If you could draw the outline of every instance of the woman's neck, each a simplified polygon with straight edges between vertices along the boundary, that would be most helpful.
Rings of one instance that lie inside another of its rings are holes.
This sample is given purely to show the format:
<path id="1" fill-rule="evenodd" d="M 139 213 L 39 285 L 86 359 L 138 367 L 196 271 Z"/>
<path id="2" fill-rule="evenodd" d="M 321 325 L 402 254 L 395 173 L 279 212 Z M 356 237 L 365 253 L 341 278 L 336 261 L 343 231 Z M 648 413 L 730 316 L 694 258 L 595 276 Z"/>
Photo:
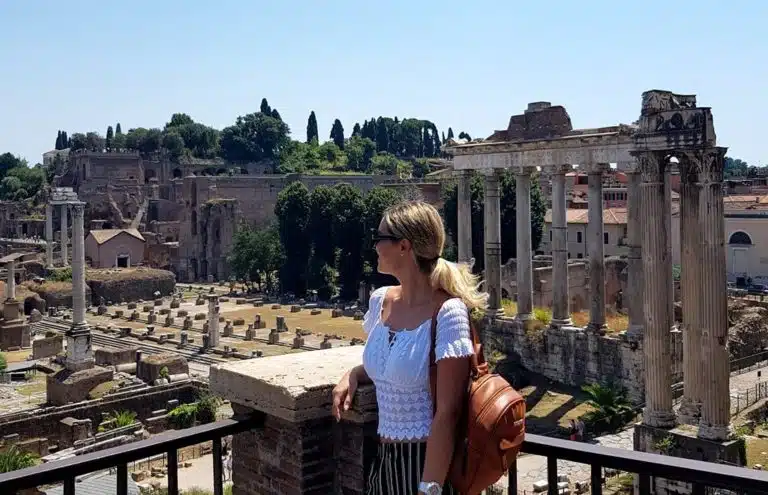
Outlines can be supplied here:
<path id="1" fill-rule="evenodd" d="M 417 271 L 406 274 L 398 278 L 400 283 L 400 296 L 403 303 L 409 307 L 421 306 L 432 301 L 432 294 L 433 290 L 431 284 L 429 276 Z"/>

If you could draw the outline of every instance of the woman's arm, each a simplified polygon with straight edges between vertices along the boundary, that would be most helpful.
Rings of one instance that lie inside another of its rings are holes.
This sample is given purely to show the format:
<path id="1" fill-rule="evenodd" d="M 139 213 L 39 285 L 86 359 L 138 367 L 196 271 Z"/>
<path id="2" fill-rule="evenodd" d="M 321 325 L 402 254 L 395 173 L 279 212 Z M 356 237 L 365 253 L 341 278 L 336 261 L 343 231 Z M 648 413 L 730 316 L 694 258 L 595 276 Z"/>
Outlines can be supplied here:
<path id="1" fill-rule="evenodd" d="M 469 378 L 470 362 L 470 357 L 440 359 L 437 364 L 436 409 L 427 443 L 426 457 L 422 478 L 423 482 L 437 482 L 442 486 L 447 477 L 454 451 L 457 423 L 464 403 L 467 384 Z"/>
<path id="2" fill-rule="evenodd" d="M 362 364 L 357 366 L 356 366 L 349 371 L 350 375 L 355 377 L 358 384 L 362 385 L 367 384 L 372 382 L 366 371 L 364 366 Z"/>

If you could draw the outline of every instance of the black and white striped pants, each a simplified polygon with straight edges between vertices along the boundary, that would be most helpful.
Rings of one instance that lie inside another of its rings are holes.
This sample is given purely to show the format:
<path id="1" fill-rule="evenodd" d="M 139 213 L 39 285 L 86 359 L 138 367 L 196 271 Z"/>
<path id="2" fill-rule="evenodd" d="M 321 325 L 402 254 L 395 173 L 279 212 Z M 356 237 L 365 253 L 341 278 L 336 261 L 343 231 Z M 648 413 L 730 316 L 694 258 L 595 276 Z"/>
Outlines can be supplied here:
<path id="1" fill-rule="evenodd" d="M 425 460 L 426 448 L 426 442 L 401 442 L 397 443 L 379 443 L 378 453 L 372 464 L 367 478 L 366 495 L 417 495 Z M 443 487 L 442 494 L 447 495 L 460 495 L 446 483 Z"/>

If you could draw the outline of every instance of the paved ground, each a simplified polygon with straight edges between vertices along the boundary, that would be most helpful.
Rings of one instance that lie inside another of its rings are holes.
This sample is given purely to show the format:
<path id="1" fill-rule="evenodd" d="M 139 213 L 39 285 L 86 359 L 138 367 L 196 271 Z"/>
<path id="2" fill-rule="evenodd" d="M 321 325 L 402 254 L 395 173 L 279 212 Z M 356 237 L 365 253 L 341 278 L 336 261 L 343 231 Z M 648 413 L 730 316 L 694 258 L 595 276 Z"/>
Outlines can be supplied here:
<path id="1" fill-rule="evenodd" d="M 180 468 L 178 476 L 180 491 L 188 490 L 195 487 L 213 492 L 213 456 L 210 454 L 191 461 L 192 466 L 187 468 Z M 151 478 L 139 484 L 141 487 L 148 487 L 151 480 L 159 481 L 162 487 L 167 487 L 167 478 Z"/>

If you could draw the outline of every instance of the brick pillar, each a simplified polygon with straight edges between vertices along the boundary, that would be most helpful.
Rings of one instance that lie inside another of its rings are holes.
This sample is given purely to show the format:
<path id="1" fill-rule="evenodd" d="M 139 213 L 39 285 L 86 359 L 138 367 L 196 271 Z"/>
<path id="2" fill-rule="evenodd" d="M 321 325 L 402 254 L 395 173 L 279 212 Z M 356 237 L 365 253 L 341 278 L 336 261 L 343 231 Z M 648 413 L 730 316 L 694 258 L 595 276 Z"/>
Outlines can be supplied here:
<path id="1" fill-rule="evenodd" d="M 293 495 L 341 493 L 354 495 L 363 493 L 367 467 L 375 455 L 378 441 L 376 433 L 377 419 L 375 392 L 371 386 L 361 388 L 356 395 L 352 408 L 338 424 L 331 416 L 331 391 L 344 373 L 361 362 L 363 346 L 347 346 L 338 348 L 278 356 L 211 367 L 210 386 L 213 393 L 231 401 L 236 414 L 255 414 L 262 419 L 261 426 L 252 431 L 233 436 L 233 495 Z"/>

